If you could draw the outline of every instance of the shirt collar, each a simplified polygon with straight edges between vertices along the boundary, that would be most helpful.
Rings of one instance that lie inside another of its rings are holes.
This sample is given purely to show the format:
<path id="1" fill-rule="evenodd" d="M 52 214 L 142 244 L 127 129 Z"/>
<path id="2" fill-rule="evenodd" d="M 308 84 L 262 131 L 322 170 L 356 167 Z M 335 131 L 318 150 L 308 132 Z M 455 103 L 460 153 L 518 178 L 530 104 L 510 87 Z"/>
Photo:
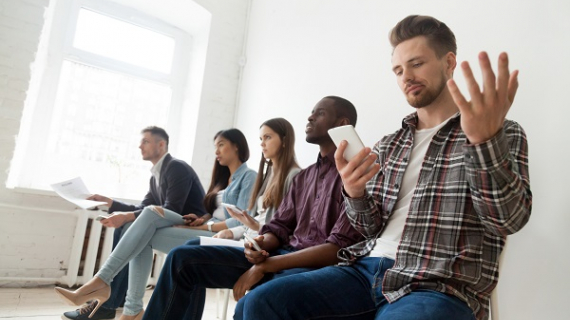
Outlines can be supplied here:
<path id="1" fill-rule="evenodd" d="M 232 176 L 232 181 L 238 178 L 242 175 L 248 170 L 248 167 L 245 161 L 234 173 Z"/>
<path id="2" fill-rule="evenodd" d="M 402 128 L 412 127 L 416 128 L 419 120 L 417 113 L 418 112 L 414 112 L 414 113 L 407 115 L 402 121 Z M 456 112 L 449 120 L 449 122 L 454 122 L 459 121 L 460 113 L 461 112 Z"/>
<path id="3" fill-rule="evenodd" d="M 318 153 L 317 164 L 326 163 L 330 162 L 333 166 L 337 166 L 336 165 L 334 157 L 334 154 L 336 150 L 336 148 L 335 148 L 328 154 L 323 157 L 324 156 L 321 156 L 320 152 Z"/>
<path id="4" fill-rule="evenodd" d="M 161 158 L 150 170 L 152 174 L 155 178 L 158 178 L 160 175 L 161 170 L 164 160 L 169 153 L 167 151 Z"/>

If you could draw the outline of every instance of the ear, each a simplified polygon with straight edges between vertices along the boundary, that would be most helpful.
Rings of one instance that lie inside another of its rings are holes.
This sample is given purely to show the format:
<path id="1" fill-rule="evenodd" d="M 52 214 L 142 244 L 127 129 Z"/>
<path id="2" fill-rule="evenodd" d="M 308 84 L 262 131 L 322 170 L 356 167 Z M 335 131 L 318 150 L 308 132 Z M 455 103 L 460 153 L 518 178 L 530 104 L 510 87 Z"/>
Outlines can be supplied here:
<path id="1" fill-rule="evenodd" d="M 445 56 L 446 72 L 450 77 L 452 76 L 455 69 L 457 65 L 456 55 L 454 53 L 450 52 L 448 52 Z"/>
<path id="2" fill-rule="evenodd" d="M 349 119 L 345 117 L 341 118 L 340 117 L 339 126 L 349 125 L 351 124 Z"/>

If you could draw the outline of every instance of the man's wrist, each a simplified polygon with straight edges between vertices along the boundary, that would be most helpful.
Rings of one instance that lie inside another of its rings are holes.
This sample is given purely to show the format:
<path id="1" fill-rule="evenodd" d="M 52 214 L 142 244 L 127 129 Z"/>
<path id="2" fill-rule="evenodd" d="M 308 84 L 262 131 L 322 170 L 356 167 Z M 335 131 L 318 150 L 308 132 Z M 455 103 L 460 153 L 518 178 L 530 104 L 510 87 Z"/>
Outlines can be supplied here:
<path id="1" fill-rule="evenodd" d="M 127 222 L 131 222 L 135 220 L 136 218 L 136 216 L 134 212 L 125 212 L 121 213 L 126 217 Z"/>
<path id="2" fill-rule="evenodd" d="M 342 191 L 342 193 L 345 197 L 346 198 L 357 200 L 365 199 L 367 194 L 365 188 L 363 191 L 361 195 L 357 195 L 353 196 L 349 194 L 343 186 Z"/>
<path id="3" fill-rule="evenodd" d="M 254 270 L 263 274 L 265 274 L 271 272 L 278 272 L 276 271 L 271 271 L 269 270 L 270 266 L 268 264 L 268 260 L 263 260 L 265 261 L 253 265 L 252 268 L 254 268 Z"/>

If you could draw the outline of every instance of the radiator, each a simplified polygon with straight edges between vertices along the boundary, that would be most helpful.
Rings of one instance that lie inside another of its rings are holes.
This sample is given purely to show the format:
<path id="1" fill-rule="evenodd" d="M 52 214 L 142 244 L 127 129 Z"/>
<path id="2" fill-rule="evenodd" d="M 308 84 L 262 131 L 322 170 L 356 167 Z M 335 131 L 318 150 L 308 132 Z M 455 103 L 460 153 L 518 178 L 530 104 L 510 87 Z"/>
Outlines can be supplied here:
<path id="1" fill-rule="evenodd" d="M 97 270 L 102 266 L 111 252 L 113 239 L 113 228 L 105 228 L 106 230 L 101 243 L 101 236 L 104 228 L 99 222 L 94 220 L 97 215 L 106 213 L 100 211 L 80 210 L 76 210 L 78 219 L 73 242 L 71 250 L 67 274 L 63 276 L 60 282 L 65 284 L 70 287 L 83 284 L 92 279 Z M 148 284 L 152 285 L 156 285 L 164 259 L 164 254 L 156 251 L 155 252 L 153 267 L 151 274 L 148 280 Z M 89 224 L 91 224 L 90 230 L 87 229 Z"/>

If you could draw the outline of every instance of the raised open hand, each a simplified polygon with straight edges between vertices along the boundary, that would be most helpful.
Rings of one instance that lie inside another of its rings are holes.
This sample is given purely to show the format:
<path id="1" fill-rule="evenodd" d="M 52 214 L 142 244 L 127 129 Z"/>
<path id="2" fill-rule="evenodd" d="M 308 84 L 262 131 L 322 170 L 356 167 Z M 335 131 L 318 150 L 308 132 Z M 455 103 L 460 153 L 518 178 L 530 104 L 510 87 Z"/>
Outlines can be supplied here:
<path id="1" fill-rule="evenodd" d="M 499 55 L 498 64 L 498 76 L 493 72 L 487 52 L 481 52 L 478 57 L 483 77 L 483 89 L 482 92 L 472 73 L 469 63 L 465 61 L 461 65 L 471 98 L 468 102 L 458 88 L 453 79 L 448 80 L 447 85 L 454 101 L 458 107 L 461 113 L 461 126 L 470 143 L 475 144 L 481 143 L 490 139 L 496 135 L 502 127 L 506 116 L 512 104 L 518 88 L 518 69 L 509 74 L 508 59 L 508 55 L 504 52 Z"/>

